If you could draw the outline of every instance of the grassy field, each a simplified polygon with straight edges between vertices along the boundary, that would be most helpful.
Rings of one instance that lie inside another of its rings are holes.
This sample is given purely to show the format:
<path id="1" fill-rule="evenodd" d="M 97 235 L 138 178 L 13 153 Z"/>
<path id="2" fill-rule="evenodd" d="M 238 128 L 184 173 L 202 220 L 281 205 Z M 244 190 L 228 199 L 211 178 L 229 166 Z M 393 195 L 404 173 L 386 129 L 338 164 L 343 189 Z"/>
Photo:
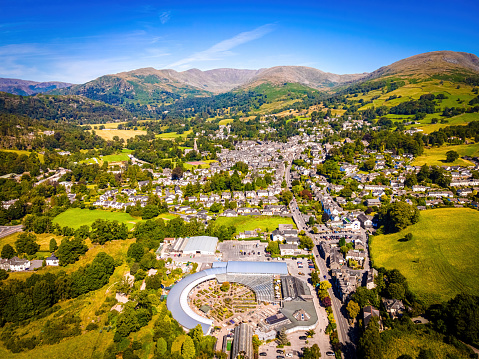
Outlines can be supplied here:
<path id="1" fill-rule="evenodd" d="M 122 153 L 120 154 L 116 154 L 112 155 L 102 156 L 99 158 L 103 161 L 112 162 L 127 161 L 130 159 L 126 153 Z"/>
<path id="2" fill-rule="evenodd" d="M 437 359 L 458 358 L 468 358 L 468 354 L 465 352 L 454 347 L 453 345 L 444 343 L 443 336 L 432 332 L 428 332 L 425 328 L 417 327 L 415 331 L 400 331 L 398 328 L 392 331 L 386 331 L 381 334 L 382 339 L 385 341 L 383 357 L 386 359 L 395 359 L 403 355 L 409 355 L 414 358 L 418 356 L 420 349 L 430 350 L 433 354 L 433 357 Z"/>
<path id="3" fill-rule="evenodd" d="M 52 237 L 56 239 L 58 245 L 61 242 L 62 236 L 57 236 L 53 234 L 43 233 L 45 234 L 36 234 L 37 240 L 37 242 L 40 246 L 40 252 L 46 252 L 49 256 L 49 243 Z M 15 248 L 14 242 L 15 242 L 17 238 L 22 232 L 18 232 L 2 238 L 0 238 L 0 247 L 2 247 L 6 244 L 10 244 L 11 245 Z"/>
<path id="4" fill-rule="evenodd" d="M 192 130 L 188 130 L 181 134 L 177 134 L 177 132 L 169 132 L 156 135 L 157 138 L 166 139 L 174 139 L 179 137 L 186 138 L 186 136 L 192 132 Z"/>
<path id="5" fill-rule="evenodd" d="M 219 125 L 226 125 L 233 122 L 235 120 L 231 119 L 224 119 L 219 121 Z"/>
<path id="6" fill-rule="evenodd" d="M 478 274 L 479 270 L 479 212 L 475 210 L 464 208 L 444 208 L 422 211 L 419 222 L 398 233 L 387 235 L 380 235 L 372 238 L 371 253 L 375 266 L 391 269 L 396 268 L 407 278 L 411 290 L 428 304 L 436 303 L 447 300 L 462 292 L 476 294 L 479 290 Z M 413 233 L 413 239 L 408 242 L 401 241 L 407 233 Z"/>
<path id="7" fill-rule="evenodd" d="M 235 217 L 218 217 L 215 222 L 215 226 L 219 226 L 223 225 L 236 227 L 236 234 L 243 232 L 247 230 L 253 230 L 259 228 L 263 231 L 272 231 L 278 228 L 278 224 L 293 224 L 294 228 L 296 228 L 292 219 L 288 217 L 270 216 L 239 216 Z"/>
<path id="8" fill-rule="evenodd" d="M 142 130 L 126 130 L 110 129 L 107 129 L 103 130 L 96 130 L 96 134 L 106 140 L 113 140 L 113 137 L 117 136 L 121 139 L 122 138 L 125 140 L 134 137 L 138 135 L 146 135 L 147 133 L 146 131 Z"/>
<path id="9" fill-rule="evenodd" d="M 4 149 L 0 149 L 0 151 L 7 152 L 13 152 L 19 155 L 25 155 L 30 156 L 31 152 L 26 150 L 20 150 Z M 41 163 L 44 163 L 44 155 L 39 153 L 37 153 L 37 155 Z"/>
<path id="10" fill-rule="evenodd" d="M 476 95 L 472 93 L 472 87 L 468 85 L 462 84 L 458 90 L 457 88 L 457 84 L 445 80 L 442 85 L 439 80 L 433 80 L 431 81 L 426 81 L 413 84 L 408 84 L 393 91 L 382 94 L 382 90 L 377 90 L 371 91 L 366 95 L 359 95 L 358 97 L 348 96 L 351 99 L 357 100 L 362 99 L 365 101 L 370 101 L 374 97 L 379 95 L 379 98 L 375 99 L 372 103 L 367 104 L 359 109 L 362 110 L 369 108 L 373 106 L 376 107 L 383 106 L 392 107 L 406 101 L 419 99 L 420 95 L 432 93 L 433 95 L 444 94 L 449 98 L 437 103 L 442 110 L 445 107 L 461 107 L 467 104 Z M 402 96 L 395 99 L 387 100 L 391 95 Z"/>
<path id="11" fill-rule="evenodd" d="M 431 119 L 434 118 L 444 119 L 438 115 L 440 114 L 431 114 L 427 115 L 425 119 L 420 121 L 422 124 L 413 126 L 422 129 L 424 133 L 428 134 L 435 131 L 448 126 L 466 125 L 470 122 L 475 121 L 479 121 L 479 113 L 465 113 L 460 115 L 449 118 L 445 118 L 449 123 L 441 124 L 442 123 L 431 124 Z"/>
<path id="12" fill-rule="evenodd" d="M 71 208 L 54 218 L 53 222 L 60 224 L 61 227 L 66 226 L 71 227 L 76 229 L 83 225 L 90 225 L 97 219 L 116 220 L 127 225 L 129 229 L 133 228 L 134 224 L 140 220 L 136 219 L 127 213 L 121 212 L 113 212 L 97 209 L 93 210 L 76 208 Z"/>
<path id="13" fill-rule="evenodd" d="M 454 162 L 450 163 L 445 162 L 446 158 L 446 153 L 451 150 L 458 152 L 460 156 L 468 155 L 469 156 L 479 156 L 479 143 L 477 144 L 445 146 L 429 148 L 425 148 L 423 155 L 419 156 L 413 161 L 413 165 L 423 166 L 424 164 L 441 166 L 448 165 L 458 165 L 467 166 L 474 165 L 470 162 L 459 158 Z"/>
<path id="14" fill-rule="evenodd" d="M 202 162 L 201 167 L 204 168 L 209 168 L 211 163 L 218 162 L 215 160 L 202 160 L 198 162 Z M 198 165 L 194 165 L 188 162 L 183 164 L 186 170 L 190 170 L 190 169 L 198 167 L 196 166 Z"/>

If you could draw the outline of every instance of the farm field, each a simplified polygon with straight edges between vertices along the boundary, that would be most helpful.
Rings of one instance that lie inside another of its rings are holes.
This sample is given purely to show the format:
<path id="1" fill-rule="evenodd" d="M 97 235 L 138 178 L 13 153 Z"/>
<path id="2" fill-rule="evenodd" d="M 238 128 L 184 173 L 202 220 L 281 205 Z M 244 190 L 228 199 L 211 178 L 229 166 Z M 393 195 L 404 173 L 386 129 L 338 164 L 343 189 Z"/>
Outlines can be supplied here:
<path id="1" fill-rule="evenodd" d="M 463 159 L 459 158 L 452 163 L 445 162 L 446 158 L 446 153 L 451 150 L 458 152 L 460 156 L 468 155 L 472 157 L 479 155 L 479 143 L 477 144 L 445 146 L 429 148 L 425 148 L 423 154 L 415 159 L 412 164 L 414 165 L 421 166 L 425 164 L 432 165 L 442 166 L 447 165 L 454 165 L 469 166 L 473 165 L 472 163 Z"/>
<path id="2" fill-rule="evenodd" d="M 371 245 L 371 256 L 375 266 L 390 269 L 398 269 L 407 279 L 411 290 L 422 300 L 427 304 L 431 304 L 449 300 L 459 293 L 476 294 L 479 290 L 479 284 L 477 274 L 479 270 L 479 264 L 477 260 L 479 256 L 479 212 L 475 210 L 466 208 L 442 208 L 422 211 L 419 222 L 398 233 L 373 237 Z M 408 232 L 414 236 L 411 241 L 401 241 Z"/>
<path id="3" fill-rule="evenodd" d="M 71 208 L 54 218 L 53 222 L 57 223 L 61 226 L 67 226 L 76 229 L 83 225 L 90 225 L 97 219 L 116 220 L 127 225 L 129 229 L 133 228 L 134 224 L 140 220 L 133 218 L 130 214 L 122 212 L 111 212 L 98 209 L 93 210 L 76 208 Z"/>
<path id="4" fill-rule="evenodd" d="M 142 130 L 126 130 L 110 129 L 107 129 L 103 130 L 96 130 L 96 134 L 106 140 L 113 140 L 113 137 L 118 136 L 121 140 L 122 138 L 125 140 L 134 137 L 138 135 L 146 135 L 147 133 L 146 131 Z"/>
<path id="5" fill-rule="evenodd" d="M 263 231 L 271 231 L 276 230 L 279 224 L 293 224 L 294 228 L 296 228 L 293 219 L 288 217 L 270 216 L 238 216 L 236 217 L 218 217 L 215 222 L 215 226 L 219 226 L 223 225 L 228 226 L 235 226 L 236 230 L 235 234 L 249 230 L 253 230 L 259 227 Z"/>

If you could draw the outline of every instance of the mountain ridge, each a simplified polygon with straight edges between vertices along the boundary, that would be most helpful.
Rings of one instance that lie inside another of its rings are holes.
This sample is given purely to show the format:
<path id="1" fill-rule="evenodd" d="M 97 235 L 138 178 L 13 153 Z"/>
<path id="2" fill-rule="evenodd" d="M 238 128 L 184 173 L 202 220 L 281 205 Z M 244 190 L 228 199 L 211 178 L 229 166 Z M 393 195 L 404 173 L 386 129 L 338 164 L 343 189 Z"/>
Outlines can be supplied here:
<path id="1" fill-rule="evenodd" d="M 74 85 L 71 83 L 67 83 L 56 81 L 41 82 L 33 81 L 11 78 L 0 78 L 0 91 L 14 94 L 19 95 L 33 95 L 39 93 L 47 92 L 52 90 L 65 88 Z"/>

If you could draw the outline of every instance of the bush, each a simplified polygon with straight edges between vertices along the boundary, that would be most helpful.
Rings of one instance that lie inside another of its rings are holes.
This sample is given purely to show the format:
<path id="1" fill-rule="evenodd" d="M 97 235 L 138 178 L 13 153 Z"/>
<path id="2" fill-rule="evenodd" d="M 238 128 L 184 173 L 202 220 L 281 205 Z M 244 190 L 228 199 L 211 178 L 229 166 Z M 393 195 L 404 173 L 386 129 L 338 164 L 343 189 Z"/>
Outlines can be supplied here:
<path id="1" fill-rule="evenodd" d="M 86 326 L 86 330 L 89 331 L 95 330 L 99 328 L 97 327 L 99 327 L 97 323 L 90 323 Z"/>

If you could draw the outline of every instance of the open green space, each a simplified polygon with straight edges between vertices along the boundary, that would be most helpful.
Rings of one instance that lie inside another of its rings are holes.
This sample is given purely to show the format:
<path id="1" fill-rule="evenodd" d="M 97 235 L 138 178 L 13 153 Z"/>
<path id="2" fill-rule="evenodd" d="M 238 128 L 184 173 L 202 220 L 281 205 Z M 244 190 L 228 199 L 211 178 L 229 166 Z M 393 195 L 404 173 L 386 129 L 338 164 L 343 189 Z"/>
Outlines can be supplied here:
<path id="1" fill-rule="evenodd" d="M 435 131 L 448 126 L 466 125 L 470 122 L 475 121 L 479 121 L 479 113 L 466 113 L 456 116 L 449 118 L 445 118 L 440 116 L 436 113 L 437 114 L 428 114 L 425 119 L 421 120 L 421 125 L 415 125 L 413 126 L 423 130 L 423 133 L 428 134 Z M 440 120 L 443 119 L 447 120 L 449 122 L 441 124 L 442 123 L 431 124 L 431 118 L 435 118 Z"/>
<path id="2" fill-rule="evenodd" d="M 126 130 L 110 129 L 106 129 L 104 130 L 95 130 L 97 135 L 108 141 L 114 140 L 112 139 L 116 136 L 117 136 L 121 139 L 127 140 L 128 139 L 134 137 L 138 135 L 146 135 L 147 133 L 146 131 L 142 130 Z"/>
<path id="3" fill-rule="evenodd" d="M 76 208 L 71 208 L 54 218 L 53 222 L 58 224 L 63 227 L 66 226 L 76 229 L 83 225 L 91 226 L 92 223 L 97 219 L 116 220 L 127 225 L 129 229 L 133 228 L 135 223 L 137 223 L 140 219 L 136 219 L 127 213 L 121 212 L 114 212 L 106 211 L 98 209 L 93 210 Z"/>
<path id="4" fill-rule="evenodd" d="M 0 150 L 0 151 L 7 152 L 11 152 L 15 153 L 19 155 L 25 155 L 30 156 L 32 152 L 31 151 L 23 150 L 2 149 L 0 149 Z M 40 162 L 44 163 L 44 155 L 40 153 L 37 153 L 38 159 L 39 157 Z"/>
<path id="5" fill-rule="evenodd" d="M 468 85 L 462 84 L 458 90 L 456 83 L 445 81 L 441 84 L 441 80 L 433 80 L 414 83 L 410 83 L 395 90 L 390 92 L 384 93 L 380 90 L 371 91 L 367 94 L 358 96 L 350 95 L 348 97 L 353 100 L 360 100 L 369 101 L 376 96 L 380 97 L 360 108 L 362 110 L 372 107 L 386 106 L 391 107 L 395 106 L 402 102 L 419 99 L 421 95 L 432 93 L 433 95 L 443 94 L 449 98 L 439 101 L 438 105 L 441 111 L 446 107 L 464 107 L 470 100 L 476 96 L 472 91 L 472 87 Z M 387 100 L 395 94 L 398 98 Z"/>
<path id="6" fill-rule="evenodd" d="M 129 159 L 128 155 L 126 153 L 122 153 L 120 154 L 108 155 L 100 157 L 103 161 L 111 162 L 128 161 Z"/>
<path id="7" fill-rule="evenodd" d="M 430 351 L 435 359 L 460 358 L 469 358 L 468 354 L 465 350 L 461 350 L 450 344 L 445 343 L 443 335 L 428 330 L 423 326 L 416 326 L 411 329 L 397 328 L 391 331 L 385 331 L 381 333 L 381 337 L 384 341 L 384 350 L 383 357 L 396 359 L 402 355 L 409 355 L 413 358 L 417 358 L 421 349 Z"/>
<path id="8" fill-rule="evenodd" d="M 174 139 L 179 137 L 186 138 L 186 136 L 192 132 L 192 130 L 189 130 L 184 132 L 181 134 L 176 133 L 178 132 L 167 132 L 160 134 L 156 135 L 157 138 L 166 139 Z"/>
<path id="9" fill-rule="evenodd" d="M 219 121 L 219 125 L 226 125 L 233 122 L 235 120 L 231 119 L 224 119 Z"/>
<path id="10" fill-rule="evenodd" d="M 479 143 L 475 144 L 449 146 L 445 145 L 440 147 L 425 148 L 423 154 L 415 159 L 412 164 L 417 166 L 421 166 L 425 164 L 432 165 L 442 166 L 449 165 L 454 165 L 469 166 L 474 165 L 470 162 L 459 158 L 455 161 L 451 163 L 446 163 L 446 153 L 451 150 L 455 151 L 461 156 L 465 156 L 465 155 L 473 157 L 479 155 Z"/>
<path id="11" fill-rule="evenodd" d="M 202 160 L 198 162 L 202 162 L 201 167 L 202 168 L 209 168 L 211 163 L 218 162 L 215 160 Z M 187 170 L 189 170 L 193 168 L 197 168 L 197 165 L 193 165 L 193 164 L 186 162 L 188 163 L 184 163 L 184 168 Z"/>
<path id="12" fill-rule="evenodd" d="M 215 226 L 219 226 L 223 225 L 228 226 L 236 226 L 236 234 L 246 231 L 253 230 L 258 228 L 262 231 L 272 231 L 278 228 L 278 224 L 293 224 L 294 228 L 296 228 L 294 222 L 291 217 L 268 216 L 239 216 L 235 217 L 218 217 L 215 222 Z"/>
<path id="13" fill-rule="evenodd" d="M 384 267 L 388 269 L 398 269 L 407 279 L 411 290 L 422 300 L 427 304 L 431 304 L 449 300 L 459 293 L 477 294 L 479 290 L 479 283 L 478 279 L 479 265 L 479 211 L 466 208 L 443 208 L 421 211 L 419 222 L 398 233 L 373 237 L 370 246 L 372 259 L 376 267 Z M 409 241 L 402 241 L 407 233 L 411 233 L 414 237 Z"/>

